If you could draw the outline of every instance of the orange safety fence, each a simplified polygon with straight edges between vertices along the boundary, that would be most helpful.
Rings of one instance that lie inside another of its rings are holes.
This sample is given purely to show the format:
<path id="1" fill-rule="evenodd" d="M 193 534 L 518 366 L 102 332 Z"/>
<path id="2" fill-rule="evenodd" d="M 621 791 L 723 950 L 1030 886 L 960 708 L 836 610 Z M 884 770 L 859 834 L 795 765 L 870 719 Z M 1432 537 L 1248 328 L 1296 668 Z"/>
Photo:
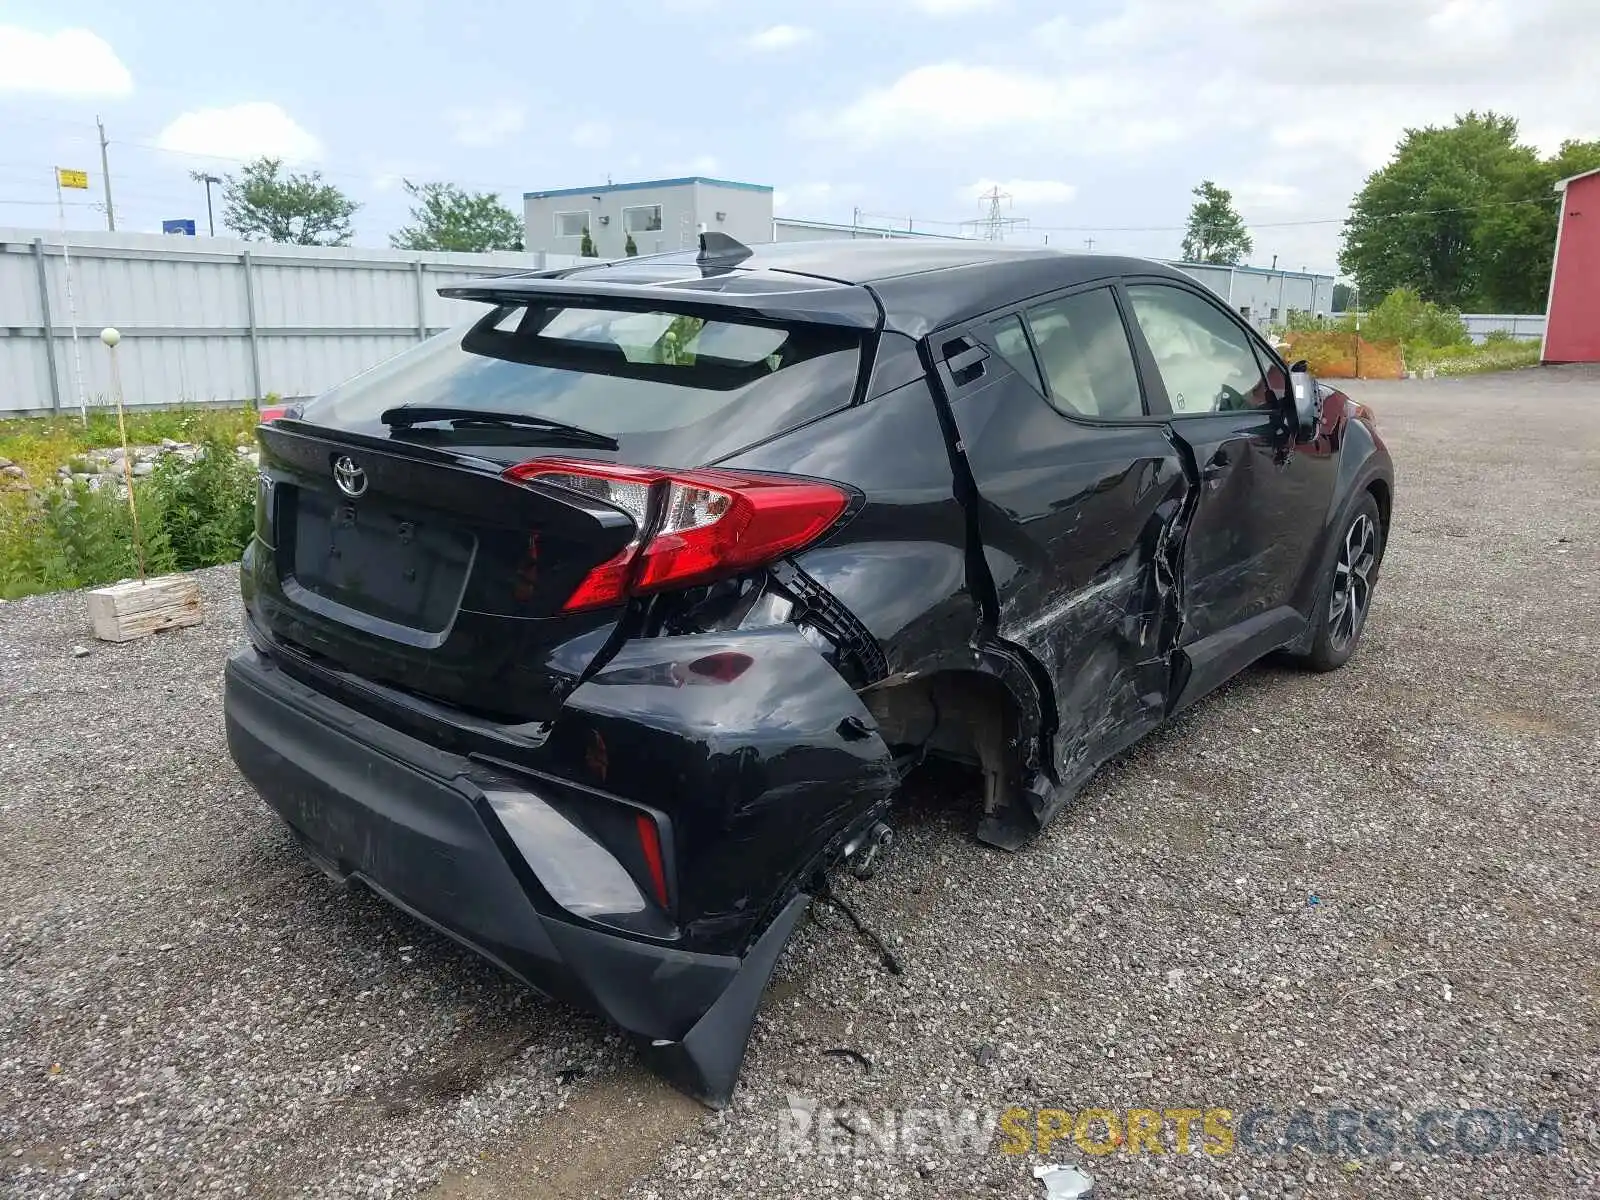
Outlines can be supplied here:
<path id="1" fill-rule="evenodd" d="M 1282 339 L 1290 345 L 1286 357 L 1291 361 L 1305 359 L 1312 375 L 1325 378 L 1401 379 L 1406 375 L 1401 345 L 1397 342 L 1371 343 L 1352 333 L 1301 330 L 1287 332 Z"/>

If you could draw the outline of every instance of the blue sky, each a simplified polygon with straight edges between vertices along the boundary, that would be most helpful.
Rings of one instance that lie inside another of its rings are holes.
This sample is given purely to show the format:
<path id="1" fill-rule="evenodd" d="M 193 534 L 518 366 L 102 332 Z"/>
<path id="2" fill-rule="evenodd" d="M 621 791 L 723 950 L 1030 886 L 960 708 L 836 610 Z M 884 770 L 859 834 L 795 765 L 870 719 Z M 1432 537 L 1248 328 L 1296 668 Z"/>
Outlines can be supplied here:
<path id="1" fill-rule="evenodd" d="M 387 4 L 222 0 L 180 5 L 0 0 L 0 226 L 54 226 L 53 165 L 89 168 L 95 191 L 75 194 L 69 225 L 103 228 L 95 116 L 107 122 L 119 228 L 157 230 L 163 217 L 204 217 L 204 195 L 188 171 L 224 173 L 262 152 L 317 168 L 361 203 L 356 243 L 381 246 L 407 216 L 399 179 L 441 179 L 499 193 L 517 212 L 523 191 L 697 173 L 774 185 L 779 214 L 849 221 L 857 208 L 944 230 L 980 214 L 978 193 L 997 182 L 1012 195 L 1010 214 L 1030 222 L 1015 238 L 1156 255 L 1176 255 L 1193 185 L 1206 176 L 1232 188 L 1256 239 L 1255 261 L 1330 270 L 1348 200 L 1407 125 L 1444 121 L 1468 107 L 1495 107 L 1521 117 L 1526 137 L 1549 149 L 1565 137 L 1600 137 L 1589 74 L 1600 53 L 1593 0 L 1190 0 L 609 0 L 605 2 L 388 0 Z"/>

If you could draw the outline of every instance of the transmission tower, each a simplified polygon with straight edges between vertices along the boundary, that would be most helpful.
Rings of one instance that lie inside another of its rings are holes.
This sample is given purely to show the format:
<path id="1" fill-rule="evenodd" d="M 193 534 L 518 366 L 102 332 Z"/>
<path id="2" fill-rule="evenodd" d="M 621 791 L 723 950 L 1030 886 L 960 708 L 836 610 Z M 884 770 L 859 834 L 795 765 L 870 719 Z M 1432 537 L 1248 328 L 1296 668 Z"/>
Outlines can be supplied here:
<path id="1" fill-rule="evenodd" d="M 997 184 L 988 191 L 977 197 L 988 205 L 986 216 L 962 223 L 964 227 L 971 227 L 975 236 L 995 241 L 1004 241 L 1007 232 L 1020 227 L 1025 228 L 1028 223 L 1026 218 L 1003 216 L 1002 205 L 1009 211 L 1013 199 L 1010 193 L 1003 192 Z"/>

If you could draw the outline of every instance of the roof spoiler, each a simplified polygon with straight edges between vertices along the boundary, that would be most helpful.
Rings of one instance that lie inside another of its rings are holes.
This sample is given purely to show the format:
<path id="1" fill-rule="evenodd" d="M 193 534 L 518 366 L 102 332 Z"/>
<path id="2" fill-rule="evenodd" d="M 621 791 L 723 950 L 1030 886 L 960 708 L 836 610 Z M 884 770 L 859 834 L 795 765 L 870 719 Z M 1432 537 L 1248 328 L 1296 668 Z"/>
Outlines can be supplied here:
<path id="1" fill-rule="evenodd" d="M 503 305 L 543 304 L 643 312 L 658 311 L 704 316 L 709 312 L 727 312 L 728 318 L 783 323 L 812 323 L 868 330 L 879 327 L 880 315 L 875 301 L 865 288 L 845 286 L 820 286 L 816 280 L 795 277 L 793 290 L 748 290 L 720 287 L 716 278 L 673 285 L 621 283 L 614 280 L 513 276 L 442 287 L 437 290 L 442 297 Z"/>

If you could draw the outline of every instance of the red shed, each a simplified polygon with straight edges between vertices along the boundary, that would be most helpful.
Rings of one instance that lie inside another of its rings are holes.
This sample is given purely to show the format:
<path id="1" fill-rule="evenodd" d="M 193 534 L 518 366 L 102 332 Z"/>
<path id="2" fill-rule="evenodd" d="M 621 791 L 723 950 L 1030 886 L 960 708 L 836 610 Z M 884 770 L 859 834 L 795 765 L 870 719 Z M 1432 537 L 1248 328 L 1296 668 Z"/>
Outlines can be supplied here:
<path id="1" fill-rule="evenodd" d="M 1600 362 L 1600 168 L 1562 180 L 1555 185 L 1562 198 L 1541 360 L 1548 363 Z"/>

